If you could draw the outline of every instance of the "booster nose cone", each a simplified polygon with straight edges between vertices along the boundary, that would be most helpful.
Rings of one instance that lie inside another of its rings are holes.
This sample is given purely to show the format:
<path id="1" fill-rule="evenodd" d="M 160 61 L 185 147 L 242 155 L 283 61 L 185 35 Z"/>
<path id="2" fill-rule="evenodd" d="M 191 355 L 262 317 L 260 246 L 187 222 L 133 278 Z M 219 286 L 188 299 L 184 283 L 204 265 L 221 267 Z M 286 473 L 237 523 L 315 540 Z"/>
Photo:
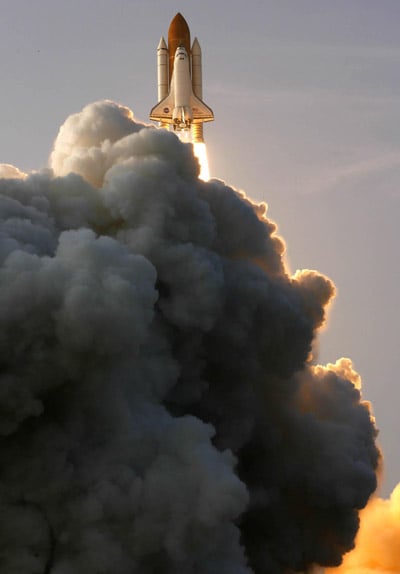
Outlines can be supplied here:
<path id="1" fill-rule="evenodd" d="M 188 55 L 190 54 L 190 31 L 187 23 L 185 19 L 181 13 L 177 13 L 171 22 L 168 32 L 168 46 L 170 57 L 169 70 L 171 78 L 172 73 L 173 65 L 176 49 L 180 46 L 184 46 Z"/>
<path id="2" fill-rule="evenodd" d="M 161 37 L 160 41 L 157 48 L 157 51 L 163 50 L 167 50 L 167 46 L 165 41 L 164 38 L 165 37 Z"/>
<path id="3" fill-rule="evenodd" d="M 201 56 L 201 50 L 199 42 L 196 36 L 195 38 L 192 45 L 192 56 Z"/>

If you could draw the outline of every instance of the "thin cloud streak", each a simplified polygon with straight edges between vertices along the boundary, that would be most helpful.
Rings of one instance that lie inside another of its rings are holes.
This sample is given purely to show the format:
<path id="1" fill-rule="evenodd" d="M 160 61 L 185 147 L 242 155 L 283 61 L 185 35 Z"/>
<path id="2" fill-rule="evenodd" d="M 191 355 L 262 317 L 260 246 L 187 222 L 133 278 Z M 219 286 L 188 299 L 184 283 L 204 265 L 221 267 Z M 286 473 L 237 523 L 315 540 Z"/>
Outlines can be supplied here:
<path id="1" fill-rule="evenodd" d="M 392 170 L 400 167 L 400 149 L 399 151 L 387 154 L 377 158 L 372 157 L 359 162 L 355 162 L 346 166 L 333 170 L 329 173 L 325 172 L 318 177 L 318 182 L 311 186 L 307 186 L 307 193 L 319 193 L 329 191 L 333 188 L 340 185 L 347 184 L 351 181 L 358 180 L 379 172 Z M 315 182 L 315 175 L 312 180 Z"/>

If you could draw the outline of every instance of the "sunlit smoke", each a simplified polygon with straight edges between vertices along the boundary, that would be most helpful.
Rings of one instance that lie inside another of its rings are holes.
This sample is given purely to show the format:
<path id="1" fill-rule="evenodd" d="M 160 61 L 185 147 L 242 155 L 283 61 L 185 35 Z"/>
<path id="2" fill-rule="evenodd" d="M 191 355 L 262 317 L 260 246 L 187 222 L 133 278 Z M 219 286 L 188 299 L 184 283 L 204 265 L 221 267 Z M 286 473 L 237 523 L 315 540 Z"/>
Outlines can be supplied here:
<path id="1" fill-rule="evenodd" d="M 27 174 L 23 172 L 13 165 L 0 163 L 0 178 L 15 179 L 23 179 L 28 176 L 27 175 Z"/>
<path id="2" fill-rule="evenodd" d="M 357 536 L 355 549 L 345 555 L 342 565 L 336 569 L 328 569 L 326 574 L 398 574 L 400 562 L 400 483 L 392 492 L 390 499 L 373 498 L 362 512 L 360 518 L 360 529 Z"/>
<path id="3" fill-rule="evenodd" d="M 196 142 L 193 144 L 194 148 L 194 153 L 197 158 L 199 162 L 200 167 L 200 171 L 199 178 L 207 182 L 210 178 L 208 159 L 206 146 L 204 142 Z"/>

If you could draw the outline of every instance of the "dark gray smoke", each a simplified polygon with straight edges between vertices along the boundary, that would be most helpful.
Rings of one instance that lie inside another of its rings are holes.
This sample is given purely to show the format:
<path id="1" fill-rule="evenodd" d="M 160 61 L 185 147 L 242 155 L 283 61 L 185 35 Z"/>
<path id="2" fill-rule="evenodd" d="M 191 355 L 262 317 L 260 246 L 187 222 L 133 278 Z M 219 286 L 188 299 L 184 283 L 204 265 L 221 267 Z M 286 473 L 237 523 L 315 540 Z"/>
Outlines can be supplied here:
<path id="1" fill-rule="evenodd" d="M 0 315 L 1 373 L 0 396 L 0 573 L 5 574 L 262 574 L 309 570 L 313 564 L 335 565 L 352 546 L 358 523 L 358 513 L 375 489 L 379 452 L 375 444 L 376 432 L 368 404 L 361 400 L 358 377 L 347 359 L 326 367 L 312 366 L 312 345 L 335 289 L 329 279 L 313 271 L 303 271 L 290 278 L 283 261 L 284 246 L 265 214 L 266 209 L 220 181 L 202 182 L 191 146 L 180 142 L 173 134 L 136 123 L 130 111 L 110 102 L 99 102 L 70 117 L 60 130 L 51 158 L 51 170 L 25 176 L 8 165 L 0 182 Z"/>

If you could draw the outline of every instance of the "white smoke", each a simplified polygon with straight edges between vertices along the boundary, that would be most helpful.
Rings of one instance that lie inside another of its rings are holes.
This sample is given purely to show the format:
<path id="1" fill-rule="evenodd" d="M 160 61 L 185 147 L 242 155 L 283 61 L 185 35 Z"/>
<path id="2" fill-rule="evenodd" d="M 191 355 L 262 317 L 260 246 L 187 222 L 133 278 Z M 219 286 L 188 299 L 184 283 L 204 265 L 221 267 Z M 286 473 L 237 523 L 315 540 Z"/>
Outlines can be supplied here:
<path id="1" fill-rule="evenodd" d="M 0 181 L 0 318 L 1 322 L 0 445 L 0 571 L 8 574 L 169 573 L 201 574 L 283 572 L 337 563 L 354 542 L 358 514 L 375 488 L 379 452 L 375 444 L 375 427 L 367 404 L 361 401 L 357 376 L 348 361 L 324 368 L 310 365 L 312 343 L 325 318 L 324 309 L 335 292 L 331 281 L 316 272 L 303 271 L 290 278 L 283 264 L 284 246 L 261 206 L 219 180 L 202 182 L 192 148 L 170 133 L 137 123 L 129 109 L 110 102 L 98 102 L 69 117 L 60 130 L 51 155 L 51 170 L 19 177 L 11 168 Z"/>

